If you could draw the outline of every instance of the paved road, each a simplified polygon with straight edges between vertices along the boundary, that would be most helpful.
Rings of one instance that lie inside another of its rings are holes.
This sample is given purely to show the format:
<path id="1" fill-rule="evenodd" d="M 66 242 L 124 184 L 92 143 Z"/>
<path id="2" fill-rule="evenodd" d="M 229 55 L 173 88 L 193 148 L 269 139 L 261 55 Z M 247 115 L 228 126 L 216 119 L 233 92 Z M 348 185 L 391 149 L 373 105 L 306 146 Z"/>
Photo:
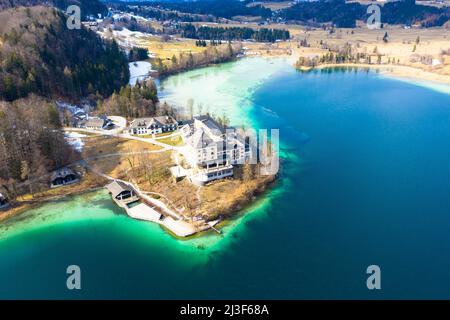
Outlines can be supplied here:
<path id="1" fill-rule="evenodd" d="M 99 155 L 83 159 L 77 162 L 81 165 L 87 168 L 94 173 L 109 180 L 118 180 L 128 184 L 131 184 L 141 197 L 160 208 L 160 209 L 178 220 L 183 219 L 180 215 L 167 207 L 164 203 L 150 197 L 140 190 L 139 186 L 127 181 L 116 179 L 104 173 L 98 171 L 91 167 L 87 162 L 89 160 L 123 155 L 146 154 L 162 152 L 165 152 L 169 150 L 179 150 L 179 147 L 169 145 L 158 141 L 152 138 L 144 138 L 120 133 L 115 130 L 107 131 L 102 131 L 80 128 L 64 128 L 65 131 L 80 132 L 99 134 L 126 139 L 141 141 L 162 147 L 162 149 L 156 150 L 138 152 L 114 153 Z M 164 138 L 174 136 L 175 134 L 164 136 Z M 168 200 L 165 196 L 161 195 L 162 196 Z"/>

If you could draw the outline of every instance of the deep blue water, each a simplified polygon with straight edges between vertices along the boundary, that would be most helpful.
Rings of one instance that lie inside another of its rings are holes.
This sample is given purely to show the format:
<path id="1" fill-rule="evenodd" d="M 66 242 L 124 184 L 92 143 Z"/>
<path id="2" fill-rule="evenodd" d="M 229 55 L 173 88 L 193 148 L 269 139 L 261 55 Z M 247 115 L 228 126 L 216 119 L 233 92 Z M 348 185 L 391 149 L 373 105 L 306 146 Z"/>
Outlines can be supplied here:
<path id="1" fill-rule="evenodd" d="M 450 298 L 450 96 L 407 83 L 383 78 L 362 72 L 344 71 L 325 71 L 306 74 L 288 73 L 266 84 L 254 97 L 255 103 L 261 105 L 254 112 L 262 127 L 281 127 L 280 135 L 288 150 L 301 158 L 302 163 L 285 163 L 286 175 L 292 180 L 292 185 L 274 205 L 273 214 L 281 220 L 279 225 L 270 228 L 277 230 L 277 244 L 269 254 L 274 261 L 282 261 L 283 278 L 290 275 L 289 290 L 279 289 L 278 294 L 285 297 L 352 298 Z M 376 292 L 367 290 L 365 269 L 372 264 L 380 265 L 382 275 L 382 291 Z M 282 221 L 284 216 L 289 216 L 293 221 Z M 261 108 L 271 111 L 261 113 Z"/>
<path id="2" fill-rule="evenodd" d="M 187 250 L 172 243 L 162 231 L 151 229 L 159 234 L 142 240 L 142 234 L 149 230 L 139 227 L 122 216 L 105 221 L 92 221 L 52 228 L 45 232 L 29 232 L 4 241 L 0 246 L 0 297 L 123 298 L 290 298 L 450 298 L 450 96 L 404 82 L 383 78 L 371 72 L 314 72 L 305 74 L 288 69 L 260 86 L 251 99 L 254 104 L 251 115 L 261 128 L 279 128 L 283 154 L 282 169 L 279 183 L 270 202 L 255 210 L 260 217 L 243 222 L 244 230 L 229 235 L 229 242 L 216 250 Z M 78 263 L 83 269 L 83 291 L 74 293 L 65 289 L 65 265 Z M 366 287 L 366 267 L 373 264 L 381 266 L 381 291 L 369 291 Z M 106 201 L 101 205 L 111 211 L 117 210 Z M 190 262 L 197 257 L 207 258 L 196 264 Z"/>

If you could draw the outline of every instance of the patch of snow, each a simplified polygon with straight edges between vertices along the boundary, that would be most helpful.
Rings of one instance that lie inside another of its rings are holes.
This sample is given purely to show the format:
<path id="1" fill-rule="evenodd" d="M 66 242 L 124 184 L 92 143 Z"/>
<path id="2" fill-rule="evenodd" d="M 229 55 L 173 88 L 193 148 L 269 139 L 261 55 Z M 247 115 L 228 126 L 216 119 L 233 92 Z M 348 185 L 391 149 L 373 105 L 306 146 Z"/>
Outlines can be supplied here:
<path id="1" fill-rule="evenodd" d="M 140 32 L 141 31 L 132 31 L 126 28 L 121 29 L 123 30 L 113 30 L 113 32 L 114 36 L 129 37 L 142 37 L 151 36 L 152 34 Z"/>
<path id="2" fill-rule="evenodd" d="M 126 119 L 124 117 L 118 116 L 109 116 L 108 118 L 113 122 L 115 126 L 121 128 L 125 128 L 127 123 Z"/>
<path id="3" fill-rule="evenodd" d="M 150 77 L 148 73 L 153 72 L 151 63 L 144 61 L 139 61 L 135 62 L 130 62 L 129 64 L 130 78 L 129 85 L 134 86 L 138 80 L 141 81 L 149 77 Z"/>
<path id="4" fill-rule="evenodd" d="M 75 150 L 80 152 L 83 150 L 84 144 L 84 143 L 81 138 L 86 137 L 86 135 L 74 132 L 68 132 L 64 133 L 65 138 L 69 145 L 71 145 Z"/>
<path id="5" fill-rule="evenodd" d="M 433 59 L 432 62 L 432 66 L 442 65 L 440 64 L 442 64 L 440 60 L 436 59 Z"/>
<path id="6" fill-rule="evenodd" d="M 142 46 L 141 41 L 142 39 L 147 38 L 154 35 L 138 31 L 132 31 L 126 28 L 121 29 L 123 30 L 112 30 L 112 36 L 121 47 L 130 48 L 134 46 Z M 103 29 L 104 30 L 97 30 L 97 33 L 103 38 L 111 38 L 111 34 Z"/>
<path id="7" fill-rule="evenodd" d="M 132 15 L 134 14 L 130 15 L 132 17 L 136 19 L 137 20 L 138 20 L 146 22 L 152 21 L 150 19 L 137 15 Z"/>
<path id="8" fill-rule="evenodd" d="M 84 113 L 86 112 L 85 107 L 80 106 L 61 101 L 56 101 L 56 104 L 59 110 L 67 110 L 73 115 L 77 114 L 78 113 Z"/>

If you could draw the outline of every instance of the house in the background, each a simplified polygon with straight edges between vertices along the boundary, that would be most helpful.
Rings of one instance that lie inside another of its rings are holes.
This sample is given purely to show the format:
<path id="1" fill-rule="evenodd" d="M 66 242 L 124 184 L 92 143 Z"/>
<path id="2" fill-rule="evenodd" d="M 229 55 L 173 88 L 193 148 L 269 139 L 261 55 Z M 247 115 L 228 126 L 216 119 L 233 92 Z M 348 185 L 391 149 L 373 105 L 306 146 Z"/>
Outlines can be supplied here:
<path id="1" fill-rule="evenodd" d="M 51 188 L 61 187 L 62 186 L 72 184 L 78 182 L 79 180 L 78 176 L 69 168 L 63 167 L 65 168 L 62 168 L 58 169 L 52 173 L 50 180 Z"/>
<path id="2" fill-rule="evenodd" d="M 88 117 L 87 113 L 84 111 L 80 109 L 73 114 L 71 118 L 71 125 L 74 127 L 85 128 Z"/>
<path id="3" fill-rule="evenodd" d="M 189 123 L 180 128 L 181 135 L 185 144 L 179 151 L 191 168 L 188 178 L 191 182 L 198 185 L 202 185 L 211 181 L 233 176 L 233 166 L 244 163 L 248 150 L 246 147 L 244 138 L 241 137 L 235 129 L 231 128 L 226 129 L 208 116 L 197 116 Z M 170 171 L 176 172 L 174 169 Z"/>
<path id="4" fill-rule="evenodd" d="M 100 117 L 89 117 L 84 124 L 84 125 L 86 129 L 101 130 L 109 130 L 113 128 L 114 128 L 114 124 L 111 120 L 104 116 Z"/>
<path id="5" fill-rule="evenodd" d="M 0 194 L 0 209 L 4 209 L 8 207 L 9 207 L 9 203 L 6 197 L 1 193 Z"/>
<path id="6" fill-rule="evenodd" d="M 82 120 L 87 119 L 88 115 L 87 114 L 84 110 L 80 109 L 78 109 L 73 115 L 74 118 L 80 120 Z"/>
<path id="7" fill-rule="evenodd" d="M 127 129 L 129 134 L 140 135 L 157 134 L 174 131 L 178 129 L 178 124 L 176 120 L 172 117 L 168 116 L 158 116 L 160 117 L 137 118 L 132 121 Z"/>

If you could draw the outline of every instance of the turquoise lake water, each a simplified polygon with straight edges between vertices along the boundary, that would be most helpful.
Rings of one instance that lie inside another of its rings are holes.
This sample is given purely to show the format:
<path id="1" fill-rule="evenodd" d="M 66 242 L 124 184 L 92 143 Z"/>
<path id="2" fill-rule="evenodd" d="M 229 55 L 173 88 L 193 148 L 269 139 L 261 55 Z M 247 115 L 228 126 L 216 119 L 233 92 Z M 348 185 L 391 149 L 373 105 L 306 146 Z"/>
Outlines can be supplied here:
<path id="1" fill-rule="evenodd" d="M 223 236 L 211 233 L 186 241 L 175 240 L 157 225 L 133 220 L 122 214 L 104 191 L 67 199 L 32 210 L 0 226 L 0 298 L 256 298 L 301 298 L 450 298 L 450 126 L 450 95 L 447 87 L 391 79 L 373 72 L 335 69 L 306 73 L 296 72 L 286 60 L 254 58 L 193 71 L 170 77 L 161 83 L 161 97 L 183 109 L 193 98 L 194 109 L 221 115 L 225 113 L 233 123 L 262 128 L 280 128 L 282 167 L 278 183 L 268 194 L 223 227 Z M 82 290 L 75 292 L 66 289 L 66 267 L 72 264 L 80 265 L 82 272 Z M 366 267 L 373 264 L 380 265 L 382 290 L 374 292 L 366 288 Z"/>

